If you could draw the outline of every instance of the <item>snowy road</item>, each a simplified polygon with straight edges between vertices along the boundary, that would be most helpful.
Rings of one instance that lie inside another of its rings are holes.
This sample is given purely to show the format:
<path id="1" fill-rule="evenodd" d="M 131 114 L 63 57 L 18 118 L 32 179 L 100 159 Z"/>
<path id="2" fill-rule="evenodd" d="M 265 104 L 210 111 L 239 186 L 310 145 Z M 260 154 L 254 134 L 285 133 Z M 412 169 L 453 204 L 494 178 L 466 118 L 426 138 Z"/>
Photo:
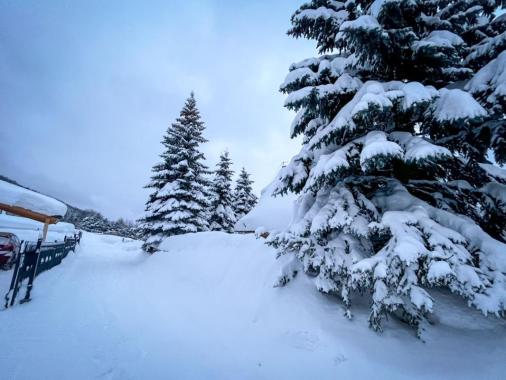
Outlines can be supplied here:
<path id="1" fill-rule="evenodd" d="M 62 264 L 37 278 L 31 303 L 0 312 L 0 379 L 59 379 L 306 379 L 368 378 L 373 375 L 377 378 L 504 379 L 506 371 L 506 326 L 504 322 L 486 320 L 476 313 L 460 313 L 462 305 L 446 299 L 442 304 L 439 325 L 429 332 L 425 344 L 412 337 L 414 332 L 391 320 L 381 336 L 366 328 L 367 312 L 359 307 L 352 323 L 343 318 L 340 306 L 315 291 L 310 279 L 302 275 L 284 289 L 272 288 L 279 266 L 270 250 L 251 236 L 203 233 L 173 238 L 171 251 L 147 257 L 140 250 L 139 242 L 122 242 L 119 238 L 86 234 L 79 252 L 70 255 Z M 6 286 L 7 274 L 1 273 L 0 286 Z"/>

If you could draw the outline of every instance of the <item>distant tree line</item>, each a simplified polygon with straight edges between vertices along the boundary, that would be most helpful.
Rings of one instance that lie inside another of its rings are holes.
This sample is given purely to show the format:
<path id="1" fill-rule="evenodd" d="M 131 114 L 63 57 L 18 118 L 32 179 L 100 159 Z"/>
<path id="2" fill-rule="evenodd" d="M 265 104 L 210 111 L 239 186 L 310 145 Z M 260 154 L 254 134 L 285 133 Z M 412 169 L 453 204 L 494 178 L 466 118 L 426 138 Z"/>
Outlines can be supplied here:
<path id="1" fill-rule="evenodd" d="M 94 210 L 89 209 L 85 210 L 80 209 L 73 206 L 67 205 L 68 211 L 62 221 L 74 224 L 79 229 L 89 232 L 116 235 L 136 239 L 140 238 L 142 235 L 141 230 L 137 223 L 120 218 L 115 221 L 109 220 L 100 213 Z"/>
<path id="2" fill-rule="evenodd" d="M 136 222 L 126 220 L 122 218 L 115 221 L 110 220 L 106 218 L 100 213 L 94 210 L 90 209 L 83 210 L 60 200 L 61 202 L 66 204 L 67 208 L 67 213 L 61 221 L 74 224 L 76 228 L 89 232 L 108 234 L 138 239 L 143 236 L 142 231 Z M 0 180 L 13 184 L 38 193 L 40 192 L 23 185 L 8 177 L 0 175 Z"/>

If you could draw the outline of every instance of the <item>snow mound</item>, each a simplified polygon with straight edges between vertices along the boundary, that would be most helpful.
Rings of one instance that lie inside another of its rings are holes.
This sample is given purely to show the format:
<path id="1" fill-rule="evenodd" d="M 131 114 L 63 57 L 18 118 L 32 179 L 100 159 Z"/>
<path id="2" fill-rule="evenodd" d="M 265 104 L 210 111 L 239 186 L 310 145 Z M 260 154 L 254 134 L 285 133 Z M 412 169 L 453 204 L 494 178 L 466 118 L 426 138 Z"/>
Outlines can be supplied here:
<path id="1" fill-rule="evenodd" d="M 67 211 L 67 206 L 63 203 L 47 196 L 21 187 L 4 181 L 0 180 L 0 203 L 10 206 L 19 207 L 45 215 L 63 217 Z"/>
<path id="2" fill-rule="evenodd" d="M 279 231 L 283 230 L 288 226 L 292 219 L 294 208 L 294 202 L 298 199 L 296 195 L 291 193 L 283 196 L 279 195 L 273 196 L 276 187 L 277 181 L 275 181 L 262 190 L 259 201 L 251 211 L 236 222 L 235 227 L 235 231 L 240 232 L 253 232 L 260 228 L 269 231 Z"/>

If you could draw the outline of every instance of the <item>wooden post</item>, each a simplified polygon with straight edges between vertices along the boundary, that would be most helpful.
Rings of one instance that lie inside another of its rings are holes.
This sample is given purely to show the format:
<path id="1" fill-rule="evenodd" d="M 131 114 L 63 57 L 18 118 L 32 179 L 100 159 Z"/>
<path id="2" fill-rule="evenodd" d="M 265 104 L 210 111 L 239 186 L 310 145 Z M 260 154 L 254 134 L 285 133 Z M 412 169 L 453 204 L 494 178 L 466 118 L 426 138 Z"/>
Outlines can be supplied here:
<path id="1" fill-rule="evenodd" d="M 44 223 L 43 232 L 42 241 L 44 242 L 46 240 L 48 229 L 49 224 L 49 220 L 46 220 Z"/>
<path id="2" fill-rule="evenodd" d="M 30 301 L 31 291 L 33 287 L 33 283 L 36 276 L 41 252 L 42 239 L 39 239 L 36 247 L 35 251 L 31 253 L 29 260 L 30 260 L 31 268 L 29 277 L 25 297 L 19 302 L 22 304 Z"/>

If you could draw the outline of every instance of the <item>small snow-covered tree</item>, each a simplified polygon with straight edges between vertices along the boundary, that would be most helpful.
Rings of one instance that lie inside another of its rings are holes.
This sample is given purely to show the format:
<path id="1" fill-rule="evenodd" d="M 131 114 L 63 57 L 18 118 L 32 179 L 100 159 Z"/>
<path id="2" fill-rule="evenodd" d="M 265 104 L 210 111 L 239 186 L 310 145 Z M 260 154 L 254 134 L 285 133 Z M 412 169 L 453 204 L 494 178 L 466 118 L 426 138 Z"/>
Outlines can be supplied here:
<path id="1" fill-rule="evenodd" d="M 444 287 L 468 300 L 469 304 L 485 313 L 500 314 L 506 310 L 506 231 L 506 174 L 487 160 L 487 152 L 492 151 L 499 162 L 504 156 L 504 98 L 506 83 L 504 72 L 504 20 L 495 21 L 493 11 L 500 5 L 500 1 L 478 0 L 474 1 L 352 0 L 345 2 L 329 0 L 312 0 L 300 7 L 292 17 L 290 35 L 316 40 L 319 56 L 292 65 L 281 90 L 289 95 L 284 106 L 297 111 L 291 130 L 292 137 L 303 135 L 303 148 L 279 174 L 277 193 L 292 191 L 299 194 L 294 220 L 285 232 L 270 237 L 268 243 L 279 249 L 279 254 L 292 254 L 307 272 L 315 275 L 318 289 L 342 297 L 349 317 L 353 294 L 371 293 L 370 327 L 380 331 L 383 317 L 390 313 L 401 316 L 421 332 L 428 313 L 433 311 L 434 301 L 429 292 L 431 287 Z M 280 281 L 285 284 L 295 271 L 291 268 Z"/>
<path id="2" fill-rule="evenodd" d="M 233 172 L 230 167 L 232 163 L 227 150 L 220 157 L 219 162 L 217 163 L 212 184 L 212 188 L 213 198 L 211 204 L 211 209 L 210 228 L 214 231 L 218 231 L 233 232 L 233 229 L 236 219 L 233 209 L 233 204 L 232 189 L 231 187 Z"/>
<path id="3" fill-rule="evenodd" d="M 202 231 L 208 229 L 208 223 L 206 217 L 208 205 L 205 188 L 205 176 L 207 169 L 203 162 L 205 157 L 199 149 L 201 144 L 206 141 L 202 134 L 205 128 L 200 116 L 193 92 L 187 100 L 177 120 L 168 129 L 162 143 L 166 150 L 161 154 L 162 161 L 152 168 L 153 175 L 147 187 L 154 189 L 146 205 L 146 214 L 142 224 L 146 239 L 145 248 L 151 250 L 155 248 L 164 237 L 192 232 Z"/>
<path id="4" fill-rule="evenodd" d="M 213 180 L 214 175 L 212 171 L 207 169 L 203 174 L 202 179 L 202 191 L 204 198 L 206 201 L 207 206 L 203 212 L 203 218 L 207 221 L 208 229 L 210 229 L 210 224 L 209 222 L 213 213 L 212 203 L 214 199 Z"/>
<path id="5" fill-rule="evenodd" d="M 121 218 L 115 221 L 108 221 L 108 228 L 106 232 L 108 234 L 120 236 L 135 239 L 142 238 L 142 235 L 139 234 L 139 230 L 138 226 L 134 223 L 130 221 Z"/>
<path id="6" fill-rule="evenodd" d="M 110 226 L 110 222 L 99 213 L 97 212 L 91 212 L 87 217 L 83 218 L 79 224 L 79 228 L 86 231 L 96 233 L 108 233 Z"/>
<path id="7" fill-rule="evenodd" d="M 253 193 L 252 186 L 253 182 L 243 166 L 236 183 L 233 200 L 234 211 L 237 219 L 239 219 L 250 211 L 254 207 L 257 202 L 257 196 Z"/>
<path id="8" fill-rule="evenodd" d="M 94 222 L 95 224 L 94 218 L 91 216 L 86 216 L 80 221 L 79 228 L 85 231 L 92 232 L 93 232 Z"/>

